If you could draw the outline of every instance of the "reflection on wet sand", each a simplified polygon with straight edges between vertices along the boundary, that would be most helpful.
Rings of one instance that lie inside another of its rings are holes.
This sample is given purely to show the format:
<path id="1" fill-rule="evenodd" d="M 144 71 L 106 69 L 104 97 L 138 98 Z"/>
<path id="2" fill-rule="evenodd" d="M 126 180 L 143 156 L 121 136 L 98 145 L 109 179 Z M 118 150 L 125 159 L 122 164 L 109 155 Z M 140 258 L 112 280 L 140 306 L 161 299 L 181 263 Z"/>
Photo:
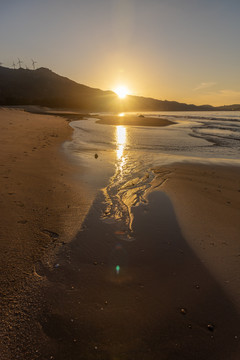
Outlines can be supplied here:
<path id="1" fill-rule="evenodd" d="M 134 228 L 137 240 L 132 242 L 121 241 L 117 235 L 118 229 L 117 223 L 109 224 L 100 221 L 100 215 L 105 209 L 103 194 L 99 193 L 93 204 L 81 230 L 72 241 L 67 250 L 69 261 L 64 263 L 61 259 L 56 260 L 61 264 L 60 269 L 54 269 L 49 276 L 54 286 L 54 293 L 49 309 L 55 308 L 54 313 L 50 310 L 41 325 L 45 333 L 51 338 L 53 332 L 52 329 L 57 328 L 58 337 L 54 339 L 54 349 L 45 349 L 47 359 L 51 355 L 60 360 L 71 359 L 128 360 L 137 359 L 151 360 L 156 359 L 203 360 L 234 360 L 239 359 L 238 339 L 239 335 L 239 318 L 235 309 L 215 280 L 188 245 L 182 235 L 170 200 L 164 193 L 156 192 L 149 195 L 149 203 L 135 208 Z"/>

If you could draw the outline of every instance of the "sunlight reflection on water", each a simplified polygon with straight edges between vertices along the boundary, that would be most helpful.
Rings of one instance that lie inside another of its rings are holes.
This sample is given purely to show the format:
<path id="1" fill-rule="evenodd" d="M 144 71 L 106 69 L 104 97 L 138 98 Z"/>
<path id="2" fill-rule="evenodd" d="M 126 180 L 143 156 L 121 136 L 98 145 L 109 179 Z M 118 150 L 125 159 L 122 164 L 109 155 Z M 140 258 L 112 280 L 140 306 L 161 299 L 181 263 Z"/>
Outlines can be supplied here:
<path id="1" fill-rule="evenodd" d="M 119 125 L 120 126 L 116 126 L 116 146 L 117 144 L 116 152 L 118 163 L 118 169 L 121 175 L 122 175 L 122 173 L 123 167 L 126 161 L 124 154 L 125 146 L 126 148 L 127 136 L 126 127 Z"/>
<path id="2" fill-rule="evenodd" d="M 173 126 L 165 127 L 128 126 L 120 125 L 104 125 L 96 123 L 97 117 L 93 119 L 86 119 L 72 123 L 71 126 L 75 129 L 72 141 L 65 144 L 65 149 L 85 166 L 81 174 L 81 178 L 86 184 L 98 189 L 102 188 L 105 196 L 106 210 L 103 216 L 104 221 L 111 223 L 114 221 L 118 223 L 119 229 L 118 237 L 131 241 L 135 238 L 132 233 L 132 225 L 133 217 L 131 208 L 145 201 L 145 194 L 154 177 L 153 168 L 178 162 L 184 163 L 188 162 L 192 163 L 240 165 L 239 154 L 240 126 L 240 115 L 232 114 L 174 113 L 157 113 L 153 115 L 175 121 Z M 126 116 L 122 113 L 117 116 Z M 94 154 L 98 154 L 97 160 Z"/>

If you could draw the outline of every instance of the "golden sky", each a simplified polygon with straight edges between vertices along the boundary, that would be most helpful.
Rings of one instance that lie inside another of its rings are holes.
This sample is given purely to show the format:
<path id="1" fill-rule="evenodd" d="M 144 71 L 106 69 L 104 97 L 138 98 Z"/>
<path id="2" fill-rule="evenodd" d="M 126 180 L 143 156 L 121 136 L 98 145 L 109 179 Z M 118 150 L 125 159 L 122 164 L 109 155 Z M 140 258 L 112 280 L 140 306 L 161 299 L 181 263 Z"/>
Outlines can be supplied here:
<path id="1" fill-rule="evenodd" d="M 119 85 L 126 85 L 133 94 L 190 103 L 219 105 L 240 103 L 240 49 L 239 45 L 240 23 L 239 19 L 240 7 L 240 0 L 69 0 L 20 0 L 14 0 L 1 5 L 0 20 L 0 33 L 1 55 L 0 62 L 9 67 L 19 57 L 27 67 L 31 67 L 31 59 L 37 60 L 37 67 L 47 67 L 59 74 L 86 85 L 103 89 L 113 89 Z"/>

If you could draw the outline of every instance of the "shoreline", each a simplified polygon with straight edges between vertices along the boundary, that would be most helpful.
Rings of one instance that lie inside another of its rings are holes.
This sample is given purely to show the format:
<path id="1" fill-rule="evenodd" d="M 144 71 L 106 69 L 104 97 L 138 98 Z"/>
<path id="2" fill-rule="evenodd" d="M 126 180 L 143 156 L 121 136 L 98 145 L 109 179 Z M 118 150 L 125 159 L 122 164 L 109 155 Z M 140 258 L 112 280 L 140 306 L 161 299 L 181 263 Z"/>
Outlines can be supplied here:
<path id="1" fill-rule="evenodd" d="M 149 360 L 164 358 L 191 360 L 197 352 L 199 359 L 237 360 L 239 356 L 239 320 L 238 293 L 240 257 L 235 257 L 238 247 L 236 236 L 239 205 L 236 194 L 240 188 L 240 169 L 192 164 L 175 164 L 155 169 L 156 177 L 152 184 L 157 192 L 149 192 L 149 202 L 133 209 L 135 217 L 134 228 L 137 234 L 137 241 L 129 242 L 119 240 L 119 229 L 113 224 L 102 223 L 99 216 L 104 210 L 103 195 L 101 190 L 93 200 L 91 190 L 81 185 L 77 174 L 85 171 L 67 160 L 67 156 L 59 149 L 62 143 L 71 137 L 72 130 L 67 121 L 55 116 L 30 114 L 19 110 L 0 109 L 2 148 L 1 155 L 1 178 L 3 214 L 0 220 L 0 229 L 4 240 L 1 244 L 1 279 L 2 286 L 1 308 L 3 341 L 0 349 L 3 360 L 25 356 L 23 360 L 46 359 L 56 360 L 97 358 L 103 360 L 114 358 L 132 360 L 132 355 Z M 116 272 L 116 266 L 120 264 L 120 277 Z M 232 280 L 225 284 L 225 277 Z"/>

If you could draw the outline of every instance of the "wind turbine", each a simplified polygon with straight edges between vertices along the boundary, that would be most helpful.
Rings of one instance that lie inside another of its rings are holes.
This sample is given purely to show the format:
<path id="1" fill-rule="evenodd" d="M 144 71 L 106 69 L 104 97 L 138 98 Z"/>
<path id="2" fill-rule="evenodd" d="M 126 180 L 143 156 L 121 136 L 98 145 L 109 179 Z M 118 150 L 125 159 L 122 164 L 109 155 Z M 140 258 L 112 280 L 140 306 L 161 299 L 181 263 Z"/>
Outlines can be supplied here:
<path id="1" fill-rule="evenodd" d="M 18 62 L 19 68 L 21 68 L 21 64 L 24 62 L 22 61 L 18 58 Z"/>
<path id="2" fill-rule="evenodd" d="M 32 66 L 35 71 L 35 65 L 37 62 L 32 59 Z"/>

